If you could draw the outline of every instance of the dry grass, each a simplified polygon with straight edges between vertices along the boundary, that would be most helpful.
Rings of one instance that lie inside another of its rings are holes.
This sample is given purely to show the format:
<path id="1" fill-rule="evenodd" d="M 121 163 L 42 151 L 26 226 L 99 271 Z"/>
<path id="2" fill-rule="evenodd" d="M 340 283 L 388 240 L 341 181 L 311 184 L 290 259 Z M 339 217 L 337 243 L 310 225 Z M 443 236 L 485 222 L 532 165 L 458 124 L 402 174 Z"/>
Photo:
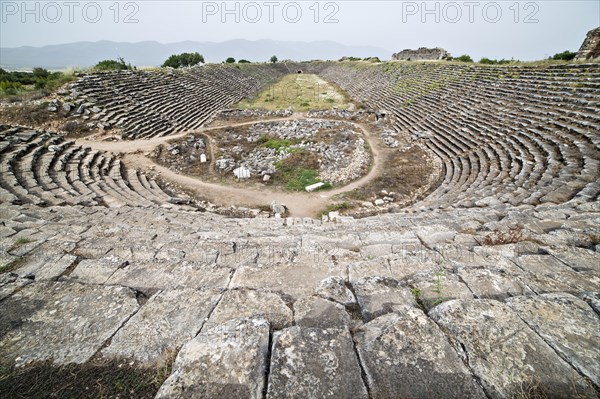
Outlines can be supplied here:
<path id="1" fill-rule="evenodd" d="M 87 398 L 154 398 L 158 390 L 171 373 L 177 350 L 167 350 L 160 364 L 153 367 L 136 367 L 124 360 L 116 360 L 96 359 L 82 365 L 72 364 L 61 366 L 53 365 L 51 361 L 33 363 L 21 368 L 10 367 L 4 366 L 0 368 L 0 397 L 17 399 L 24 398 L 57 398 L 64 399 Z"/>
<path id="2" fill-rule="evenodd" d="M 234 108 L 251 109 L 284 110 L 290 107 L 295 111 L 324 110 L 336 108 L 343 109 L 347 109 L 349 105 L 349 99 L 341 89 L 313 74 L 290 74 L 284 76 L 280 81 L 270 86 L 255 98 L 247 100 L 243 100 Z"/>

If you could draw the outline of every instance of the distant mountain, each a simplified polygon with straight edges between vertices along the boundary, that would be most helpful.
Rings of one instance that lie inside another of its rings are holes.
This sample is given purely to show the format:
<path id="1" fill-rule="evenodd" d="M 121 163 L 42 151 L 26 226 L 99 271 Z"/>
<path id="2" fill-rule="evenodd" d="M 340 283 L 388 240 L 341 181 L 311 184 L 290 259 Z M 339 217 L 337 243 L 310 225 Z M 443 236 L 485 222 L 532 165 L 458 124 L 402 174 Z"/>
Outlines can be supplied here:
<path id="1" fill-rule="evenodd" d="M 382 59 L 390 59 L 391 52 L 381 48 L 370 46 L 350 46 L 331 41 L 299 42 L 267 40 L 250 41 L 241 39 L 237 39 L 219 43 L 211 42 L 197 42 L 189 41 L 167 44 L 150 41 L 134 43 L 104 41 L 94 42 L 83 42 L 37 47 L 0 48 L 0 67 L 7 69 L 25 69 L 39 66 L 50 69 L 62 69 L 70 67 L 89 67 L 104 59 L 115 59 L 122 56 L 128 63 L 137 66 L 159 66 L 172 54 L 186 52 L 200 52 L 207 62 L 222 62 L 228 57 L 264 62 L 269 60 L 272 55 L 276 55 L 279 60 L 289 59 L 297 61 L 319 59 L 335 60 L 344 56 L 365 57 L 376 56 Z"/>

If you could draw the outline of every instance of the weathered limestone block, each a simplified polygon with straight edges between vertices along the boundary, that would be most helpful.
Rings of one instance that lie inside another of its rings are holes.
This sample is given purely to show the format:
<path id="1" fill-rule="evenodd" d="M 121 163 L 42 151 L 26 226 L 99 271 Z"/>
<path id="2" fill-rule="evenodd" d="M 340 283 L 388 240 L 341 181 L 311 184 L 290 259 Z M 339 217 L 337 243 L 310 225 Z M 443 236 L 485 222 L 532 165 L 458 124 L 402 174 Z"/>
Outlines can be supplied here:
<path id="1" fill-rule="evenodd" d="M 281 329 L 293 324 L 293 315 L 291 310 L 278 294 L 263 291 L 238 289 L 226 291 L 209 319 L 208 323 L 213 326 L 225 323 L 233 319 L 243 318 L 264 319 L 268 320 L 274 329 Z"/>
<path id="2" fill-rule="evenodd" d="M 140 262 L 134 261 L 128 265 L 115 271 L 106 283 L 112 285 L 122 285 L 136 288 L 141 290 L 160 289 L 191 288 L 199 289 L 206 288 L 220 288 L 224 289 L 228 285 L 231 273 L 231 269 L 200 263 L 184 261 L 175 263 L 160 261 Z"/>
<path id="3" fill-rule="evenodd" d="M 100 259 L 82 259 L 80 262 L 70 275 L 70 277 L 78 281 L 90 284 L 104 284 L 114 273 L 118 269 L 127 266 L 129 262 L 120 258 L 112 256 L 108 256 Z"/>
<path id="4" fill-rule="evenodd" d="M 564 248 L 550 249 L 549 253 L 576 271 L 595 271 L 596 273 L 600 273 L 600 253 L 583 248 L 575 247 L 566 247 Z"/>
<path id="5" fill-rule="evenodd" d="M 63 274 L 68 268 L 74 264 L 77 258 L 76 256 L 69 254 L 53 254 L 45 256 L 37 254 L 29 259 L 26 258 L 24 265 L 14 272 L 20 275 L 20 276 L 33 275 L 37 281 L 48 280 L 55 279 Z"/>
<path id="6" fill-rule="evenodd" d="M 524 277 L 524 283 L 538 294 L 553 292 L 564 292 L 577 293 L 587 291 L 600 291 L 600 277 L 594 272 L 577 272 L 554 257 L 550 255 L 525 255 L 515 259 L 518 266 L 525 270 Z"/>
<path id="7" fill-rule="evenodd" d="M 53 359 L 56 364 L 81 363 L 87 362 L 138 308 L 136 297 L 133 291 L 125 287 L 86 285 L 76 283 L 56 282 L 42 282 L 29 285 L 0 303 L 0 358 L 2 362 L 24 364 L 31 360 L 44 360 Z"/>
<path id="8" fill-rule="evenodd" d="M 203 332 L 183 346 L 176 359 L 172 374 L 163 384 L 156 395 L 156 399 L 185 398 L 189 399 L 202 398 L 210 399 L 215 398 L 250 398 L 257 399 L 262 398 L 262 393 L 266 371 L 267 357 L 269 342 L 269 324 L 265 320 L 243 319 L 237 319 L 231 321 L 229 330 L 211 330 L 207 332 Z"/>
<path id="9" fill-rule="evenodd" d="M 305 328 L 294 326 L 274 334 L 273 340 L 271 366 L 267 394 L 267 398 L 368 398 L 367 391 L 361 379 L 361 371 L 350 334 L 347 329 L 331 329 Z"/>
<path id="10" fill-rule="evenodd" d="M 579 297 L 585 301 L 588 305 L 592 307 L 596 313 L 600 315 L 600 292 L 587 292 L 579 294 L 578 293 L 578 298 Z"/>
<path id="11" fill-rule="evenodd" d="M 421 273 L 408 280 L 408 284 L 414 287 L 413 293 L 424 307 L 428 310 L 442 302 L 453 299 L 473 299 L 473 294 L 469 288 L 456 275 L 445 269 L 440 268 L 434 271 Z"/>
<path id="12" fill-rule="evenodd" d="M 465 360 L 472 371 L 480 381 L 489 397 L 494 398 L 511 398 L 528 391 L 542 390 L 546 396 L 560 398 L 581 395 L 585 397 L 594 397 L 595 393 L 592 386 L 580 378 L 576 370 L 567 363 L 531 329 L 505 304 L 492 300 L 455 300 L 442 303 L 430 311 L 429 315 L 449 336 L 454 347 Z"/>
<path id="13" fill-rule="evenodd" d="M 109 346 L 101 352 L 105 357 L 121 357 L 132 358 L 140 362 L 149 364 L 161 361 L 168 350 L 174 350 L 198 333 L 220 297 L 220 293 L 216 290 L 202 291 L 191 289 L 178 289 L 174 290 L 162 291 L 153 296 L 148 301 L 113 337 Z"/>
<path id="14" fill-rule="evenodd" d="M 424 245 L 431 249 L 434 249 L 445 244 L 452 242 L 457 234 L 457 231 L 450 229 L 443 225 L 434 225 L 430 226 L 423 226 L 416 229 L 416 233 L 418 237 Z"/>
<path id="15" fill-rule="evenodd" d="M 294 303 L 294 314 L 295 324 L 302 327 L 312 327 L 325 329 L 328 328 L 344 328 L 351 325 L 351 320 L 350 316 L 343 306 L 337 303 L 326 300 L 315 296 L 311 296 L 299 300 Z"/>
<path id="16" fill-rule="evenodd" d="M 315 290 L 316 294 L 323 298 L 332 300 L 346 306 L 352 306 L 356 305 L 356 300 L 352 292 L 345 286 L 345 280 L 341 277 L 328 277 L 318 283 Z"/>
<path id="17" fill-rule="evenodd" d="M 240 267 L 236 272 L 231 283 L 231 288 L 241 288 L 262 289 L 273 291 L 281 292 L 292 297 L 297 298 L 313 294 L 316 284 L 323 279 L 330 276 L 343 276 L 344 272 L 343 268 L 324 262 L 316 262 L 309 256 L 293 262 L 287 262 L 263 266 L 258 265 L 246 266 Z"/>
<path id="18" fill-rule="evenodd" d="M 478 267 L 459 267 L 457 273 L 477 298 L 502 299 L 510 296 L 527 295 L 534 293 L 522 282 L 524 272 L 511 262 L 502 259 L 493 263 Z"/>
<path id="19" fill-rule="evenodd" d="M 485 395 L 437 325 L 419 309 L 408 306 L 394 306 L 394 312 L 379 317 L 366 324 L 355 333 L 355 340 L 360 359 L 365 371 L 372 398 L 484 398 Z"/>
<path id="20" fill-rule="evenodd" d="M 600 320 L 591 307 L 586 303 L 570 294 L 562 293 L 556 293 L 530 297 L 517 297 L 508 299 L 506 303 L 535 331 L 553 348 L 574 367 L 591 380 L 600 387 Z"/>
<path id="21" fill-rule="evenodd" d="M 399 283 L 395 280 L 378 277 L 371 277 L 351 283 L 358 301 L 363 319 L 367 322 L 379 316 L 392 311 L 393 305 L 404 305 L 417 306 L 416 300 L 409 288 Z"/>

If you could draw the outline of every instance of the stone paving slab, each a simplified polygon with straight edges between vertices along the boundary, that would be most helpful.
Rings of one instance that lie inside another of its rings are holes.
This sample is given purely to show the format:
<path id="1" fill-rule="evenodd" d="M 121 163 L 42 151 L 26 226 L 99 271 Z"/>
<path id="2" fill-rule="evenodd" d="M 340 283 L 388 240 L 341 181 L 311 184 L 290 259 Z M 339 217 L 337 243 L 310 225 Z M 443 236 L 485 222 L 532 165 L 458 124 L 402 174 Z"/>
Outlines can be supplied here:
<path id="1" fill-rule="evenodd" d="M 504 259 L 496 261 L 493 265 L 483 265 L 475 267 L 459 267 L 456 274 L 462 279 L 477 298 L 484 298 L 501 300 L 510 296 L 529 295 L 534 292 L 523 282 L 526 278 L 523 271 L 511 262 Z"/>
<path id="2" fill-rule="evenodd" d="M 477 383 L 469 370 L 462 362 L 439 327 L 419 309 L 408 306 L 394 306 L 394 312 L 378 317 L 358 329 L 354 337 L 361 362 L 365 371 L 372 398 L 485 398 L 483 391 Z"/>
<path id="3" fill-rule="evenodd" d="M 150 298 L 146 304 L 116 333 L 108 347 L 102 350 L 102 355 L 106 357 L 117 357 L 132 358 L 143 363 L 150 364 L 159 362 L 167 355 L 169 350 L 176 350 L 188 340 L 196 336 L 206 321 L 208 316 L 222 295 L 218 290 L 201 291 L 190 289 L 177 289 L 159 292 Z"/>
<path id="4" fill-rule="evenodd" d="M 164 289 L 187 288 L 201 289 L 226 288 L 229 283 L 231 273 L 231 269 L 200 263 L 183 261 L 174 263 L 170 262 L 158 261 L 141 262 L 133 261 L 128 265 L 115 271 L 106 282 L 106 284 L 113 285 L 122 285 L 142 290 L 153 289 Z"/>
<path id="5" fill-rule="evenodd" d="M 407 281 L 409 285 L 413 287 L 413 293 L 421 305 L 428 310 L 440 303 L 452 299 L 473 299 L 473 293 L 465 283 L 458 276 L 443 268 L 439 268 L 436 270 L 418 274 L 412 277 Z"/>
<path id="6" fill-rule="evenodd" d="M 33 275 L 37 281 L 56 279 L 65 273 L 71 266 L 75 264 L 77 257 L 71 254 L 58 254 L 54 255 L 49 255 L 42 258 L 36 257 L 14 272 L 16 272 L 23 276 L 28 275 Z"/>
<path id="7" fill-rule="evenodd" d="M 516 259 L 516 264 L 524 270 L 524 281 L 535 293 L 539 294 L 555 292 L 568 292 L 573 293 L 585 291 L 600 291 L 600 275 L 594 271 L 588 272 L 577 272 L 551 255 L 525 255 Z"/>
<path id="8" fill-rule="evenodd" d="M 113 256 L 108 256 L 98 259 L 82 259 L 69 276 L 71 278 L 77 281 L 92 284 L 103 284 L 120 268 L 126 267 L 129 263 L 129 262 L 121 258 Z"/>
<path id="9" fill-rule="evenodd" d="M 337 303 L 314 296 L 299 299 L 294 304 L 294 319 L 296 325 L 304 327 L 311 327 L 324 329 L 331 328 L 346 328 L 353 324 L 350 316 L 344 307 Z"/>
<path id="10" fill-rule="evenodd" d="M 220 398 L 249 398 L 258 399 L 263 397 L 262 393 L 265 383 L 267 356 L 269 345 L 269 324 L 265 320 L 240 319 L 231 321 L 227 330 L 212 330 L 208 332 L 203 332 L 183 346 L 176 359 L 172 374 L 163 384 L 156 395 L 156 399 L 162 399 L 185 398 L 190 399 L 201 398 L 205 399 Z"/>
<path id="11" fill-rule="evenodd" d="M 354 295 L 346 285 L 345 279 L 341 277 L 329 277 L 319 282 L 315 289 L 315 293 L 323 298 L 331 300 L 341 304 L 342 306 L 352 307 L 356 306 L 356 299 Z"/>
<path id="12" fill-rule="evenodd" d="M 488 397 L 493 398 L 511 398 L 529 391 L 543 390 L 545 395 L 558 398 L 575 397 L 579 395 L 592 398 L 596 395 L 593 387 L 580 377 L 579 373 L 567 363 L 513 311 L 506 304 L 493 300 L 453 300 L 441 304 L 430 311 L 429 315 L 449 336 L 454 347 L 461 355 L 481 383 Z"/>
<path id="13" fill-rule="evenodd" d="M 562 248 L 550 249 L 549 253 L 576 271 L 594 271 L 600 274 L 600 253 L 583 248 L 573 247 Z"/>
<path id="14" fill-rule="evenodd" d="M 517 297 L 508 299 L 507 304 L 535 331 L 556 351 L 574 367 L 600 387 L 600 318 L 587 303 L 570 294 L 558 293 L 556 294 L 545 294 L 533 297 Z"/>
<path id="15" fill-rule="evenodd" d="M 316 262 L 311 258 L 307 258 L 302 258 L 295 262 L 265 265 L 251 265 L 243 266 L 237 269 L 230 285 L 231 288 L 241 288 L 260 289 L 280 292 L 295 298 L 306 296 L 313 294 L 315 287 L 317 283 L 329 276 L 345 276 L 345 268 L 337 267 L 332 263 Z"/>
<path id="16" fill-rule="evenodd" d="M 361 371 L 353 345 L 352 338 L 347 329 L 336 329 L 304 328 L 295 326 L 274 333 L 270 371 L 267 394 L 267 398 L 368 398 L 367 391 L 361 379 Z"/>
<path id="17" fill-rule="evenodd" d="M 4 363 L 21 365 L 33 360 L 40 361 L 52 359 L 56 364 L 83 363 L 90 359 L 101 347 L 139 307 L 134 293 L 130 288 L 120 287 L 92 286 L 65 282 L 38 282 L 25 287 L 0 303 L 0 360 Z"/>
<path id="18" fill-rule="evenodd" d="M 405 304 L 417 307 L 416 298 L 409 288 L 394 280 L 378 277 L 373 277 L 353 282 L 352 286 L 360 307 L 363 320 L 367 322 L 379 316 L 392 311 L 392 306 Z"/>
<path id="19" fill-rule="evenodd" d="M 233 319 L 242 318 L 265 319 L 276 329 L 281 329 L 292 325 L 293 321 L 293 315 L 292 311 L 278 294 L 263 291 L 239 289 L 235 289 L 226 291 L 209 319 L 208 324 L 213 327 L 226 323 Z"/>

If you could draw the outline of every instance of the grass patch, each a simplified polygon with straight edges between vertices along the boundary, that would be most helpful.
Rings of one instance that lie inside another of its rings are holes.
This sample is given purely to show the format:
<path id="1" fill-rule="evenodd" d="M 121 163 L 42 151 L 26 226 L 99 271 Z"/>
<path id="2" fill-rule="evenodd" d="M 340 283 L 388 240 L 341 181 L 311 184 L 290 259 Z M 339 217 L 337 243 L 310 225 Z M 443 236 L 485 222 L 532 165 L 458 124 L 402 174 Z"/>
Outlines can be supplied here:
<path id="1" fill-rule="evenodd" d="M 2 273 L 6 273 L 11 272 L 17 269 L 23 265 L 25 258 L 26 257 L 20 257 L 8 263 L 0 266 L 0 274 Z"/>
<path id="2" fill-rule="evenodd" d="M 345 202 L 341 202 L 343 203 L 332 204 L 327 206 L 321 213 L 321 215 L 326 215 L 330 212 L 337 212 L 351 209 L 352 207 L 351 203 Z"/>
<path id="3" fill-rule="evenodd" d="M 283 160 L 275 163 L 277 172 L 274 176 L 274 183 L 284 187 L 291 191 L 303 191 L 306 186 L 319 182 L 318 178 L 318 169 L 319 167 L 318 158 L 315 154 L 299 151 L 292 154 Z"/>
<path id="4" fill-rule="evenodd" d="M 15 241 L 13 245 L 13 249 L 18 247 L 35 241 L 36 240 L 26 237 L 20 237 Z"/>
<path id="5" fill-rule="evenodd" d="M 286 188 L 291 191 L 303 191 L 306 186 L 314 184 L 320 182 L 318 178 L 318 173 L 316 170 L 300 168 L 295 169 L 290 167 L 285 168 L 280 168 L 279 171 L 283 173 L 289 177 L 287 180 Z"/>
<path id="6" fill-rule="evenodd" d="M 342 109 L 347 109 L 350 104 L 350 99 L 340 88 L 333 84 L 325 81 L 316 75 L 312 74 L 289 74 L 284 76 L 276 83 L 270 86 L 254 98 L 243 100 L 234 107 L 245 109 L 255 109 L 282 110 L 290 108 L 294 111 L 323 110 L 327 110 L 336 107 Z"/>
<path id="7" fill-rule="evenodd" d="M 278 151 L 290 147 L 293 143 L 291 140 L 283 139 L 270 138 L 266 136 L 262 136 L 259 140 L 259 143 L 261 143 L 261 146 L 266 148 L 278 150 Z"/>
<path id="8" fill-rule="evenodd" d="M 170 374 L 175 357 L 173 354 L 164 364 L 156 367 L 144 368 L 131 367 L 123 361 L 115 360 L 94 360 L 82 365 L 72 364 L 61 366 L 54 366 L 51 361 L 33 363 L 23 368 L 0 367 L 0 398 L 59 398 L 63 399 L 88 398 L 153 398 L 162 384 Z"/>

